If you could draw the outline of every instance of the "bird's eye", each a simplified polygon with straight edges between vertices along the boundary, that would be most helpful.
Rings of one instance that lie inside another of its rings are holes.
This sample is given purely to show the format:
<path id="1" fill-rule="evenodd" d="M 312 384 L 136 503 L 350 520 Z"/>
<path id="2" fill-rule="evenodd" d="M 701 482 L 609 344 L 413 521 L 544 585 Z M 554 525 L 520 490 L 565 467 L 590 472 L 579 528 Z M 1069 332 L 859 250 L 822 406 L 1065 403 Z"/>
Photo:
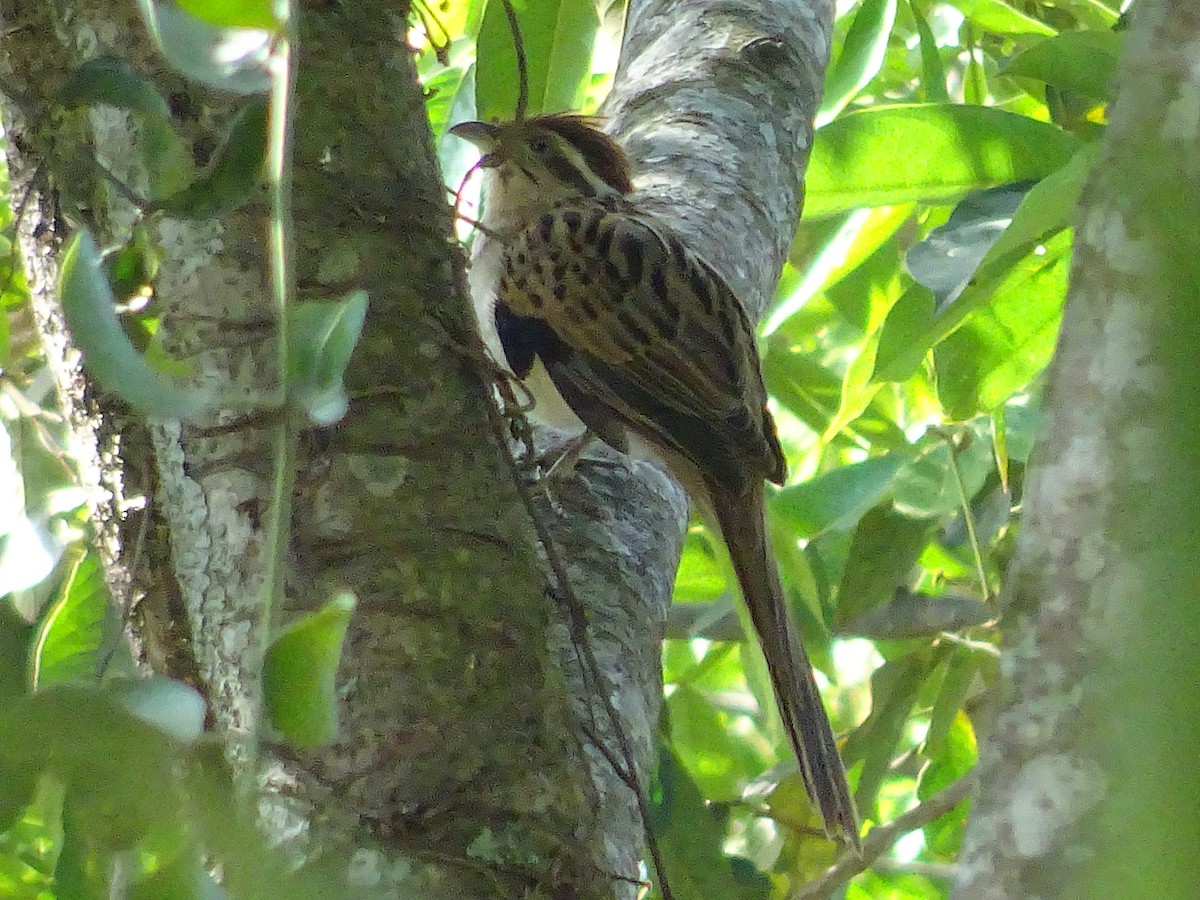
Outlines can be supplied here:
<path id="1" fill-rule="evenodd" d="M 540 155 L 549 152 L 550 148 L 550 144 L 548 140 L 542 137 L 535 137 L 530 142 L 530 146 L 533 151 Z"/>

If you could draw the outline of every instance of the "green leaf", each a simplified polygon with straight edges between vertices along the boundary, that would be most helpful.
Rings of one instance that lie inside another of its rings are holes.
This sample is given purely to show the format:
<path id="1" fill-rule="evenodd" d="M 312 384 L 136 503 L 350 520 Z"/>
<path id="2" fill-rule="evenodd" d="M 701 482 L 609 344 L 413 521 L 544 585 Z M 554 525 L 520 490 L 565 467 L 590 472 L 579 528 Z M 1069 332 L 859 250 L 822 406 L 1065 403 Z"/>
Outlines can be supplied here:
<path id="1" fill-rule="evenodd" d="M 931 523 L 900 515 L 885 505 L 879 505 L 863 516 L 856 527 L 838 590 L 837 620 L 840 625 L 851 622 L 869 611 L 890 601 L 898 589 L 908 585 L 911 572 L 923 548 L 931 538 L 935 526 Z"/>
<path id="2" fill-rule="evenodd" d="M 844 529 L 852 525 L 889 494 L 896 476 L 911 460 L 910 454 L 903 452 L 894 452 L 835 469 L 800 484 L 778 490 L 768 501 L 771 513 L 794 530 L 797 538 L 812 538 L 828 530 Z"/>
<path id="3" fill-rule="evenodd" d="M 922 68 L 921 85 L 925 92 L 925 99 L 931 102 L 948 102 L 950 98 L 946 86 L 946 71 L 942 63 L 936 38 L 933 34 L 924 15 L 919 8 L 915 0 L 908 0 L 909 9 L 913 17 L 919 40 Z"/>
<path id="4" fill-rule="evenodd" d="M 852 272 L 889 240 L 909 219 L 913 209 L 912 205 L 906 204 L 901 206 L 859 210 L 839 217 L 802 223 L 789 251 L 789 261 L 805 274 L 796 283 L 785 286 L 782 281 L 775 301 L 760 325 L 760 333 L 769 337 L 792 315 L 798 311 L 817 293 L 830 287 Z"/>
<path id="5" fill-rule="evenodd" d="M 0 710 L 0 734 L 20 734 L 21 740 L 0 743 L 0 763 L 15 770 L 39 774 L 48 766 L 55 777 L 67 785 L 75 824 L 87 824 L 88 844 L 113 848 L 126 847 L 146 830 L 170 823 L 179 812 L 177 793 L 172 792 L 174 747 L 162 734 L 138 721 L 115 703 L 109 690 L 61 682 Z"/>
<path id="6" fill-rule="evenodd" d="M 881 330 L 875 357 L 875 367 L 872 378 L 877 381 L 899 382 L 910 378 L 932 347 L 935 304 L 935 298 L 929 289 L 918 283 L 913 283 L 893 306 Z"/>
<path id="7" fill-rule="evenodd" d="M 175 130 L 171 121 L 157 118 L 148 118 L 142 123 L 140 149 L 149 185 L 149 198 L 154 201 L 180 191 L 195 178 L 197 168 L 190 143 L 185 141 Z"/>
<path id="8" fill-rule="evenodd" d="M 708 803 L 685 769 L 669 748 L 661 747 L 659 754 L 659 763 L 650 799 L 651 812 L 650 823 L 664 861 L 673 895 L 680 898 L 726 898 L 730 900 L 764 900 L 769 896 L 766 885 L 748 885 L 737 878 L 723 849 L 726 833 L 725 813 L 722 807 Z"/>
<path id="9" fill-rule="evenodd" d="M 1117 27 L 1122 17 L 1119 11 L 1122 4 L 1119 0 L 1068 0 L 1059 4 L 1059 8 L 1068 10 L 1082 27 L 1092 29 L 1108 29 Z"/>
<path id="10" fill-rule="evenodd" d="M 1048 176 L 1028 191 L 1013 216 L 1012 221 L 983 257 L 965 289 L 942 315 L 934 316 L 932 296 L 924 286 L 914 285 L 896 304 L 885 326 L 876 361 L 875 379 L 897 382 L 906 379 L 925 357 L 926 353 L 958 328 L 971 314 L 995 301 L 1001 291 L 1012 291 L 1041 267 L 1050 251 L 1047 243 L 1071 223 L 1080 191 L 1102 149 L 1101 143 L 1083 145 L 1062 168 Z M 1020 303 L 1019 293 L 1011 299 Z M 960 418 L 973 415 L 973 410 Z"/>
<path id="11" fill-rule="evenodd" d="M 281 23 L 276 15 L 277 0 L 174 0 L 177 6 L 199 19 L 214 26 L 226 27 L 255 28 L 272 30 L 277 29 Z"/>
<path id="12" fill-rule="evenodd" d="M 337 735 L 336 678 L 343 642 L 356 601 L 350 593 L 343 593 L 336 596 L 320 609 L 297 620 L 282 631 L 269 648 L 263 669 L 263 689 L 265 703 L 273 724 L 293 743 L 300 747 L 311 748 L 329 744 Z"/>
<path id="13" fill-rule="evenodd" d="M 833 372 L 821 365 L 809 354 L 793 351 L 787 342 L 777 336 L 769 342 L 763 367 L 765 380 L 772 396 L 789 411 L 817 433 L 823 433 L 837 411 L 841 393 L 841 380 Z"/>
<path id="14" fill-rule="evenodd" d="M 454 111 L 461 102 L 463 90 L 467 85 L 468 68 L 461 66 L 451 66 L 440 69 L 428 79 L 422 82 L 426 97 L 426 109 L 435 142 L 440 141 L 445 134 L 451 122 L 455 120 Z"/>
<path id="15" fill-rule="evenodd" d="M 1047 366 L 1056 344 L 1066 290 L 1072 235 L 1065 231 L 1025 258 L 996 288 L 986 304 L 934 349 L 939 375 L 938 393 L 950 418 L 962 420 L 993 409 L 1024 388 Z M 978 298 L 964 294 L 960 301 L 977 302 Z"/>
<path id="16" fill-rule="evenodd" d="M 55 865 L 54 876 L 55 886 L 61 896 L 76 898 L 80 900 L 104 900 L 106 893 L 98 880 L 90 877 L 88 868 L 89 847 L 85 828 L 81 827 L 75 823 L 74 816 L 64 816 L 61 848 Z"/>
<path id="17" fill-rule="evenodd" d="M 1013 57 L 1001 70 L 1005 75 L 1033 78 L 1063 90 L 1071 91 L 1101 100 L 1110 98 L 1122 45 L 1122 37 L 1120 32 L 1095 30 L 1066 32 L 1040 42 Z"/>
<path id="18" fill-rule="evenodd" d="M 25 810 L 33 801 L 37 785 L 37 780 L 34 774 L 26 770 L 12 770 L 0 764 L 0 836 L 8 831 L 19 819 Z"/>
<path id="19" fill-rule="evenodd" d="M 0 707 L 0 746 L 1 793 L 11 787 L 10 776 L 38 778 L 41 788 L 28 821 L 37 815 L 46 826 L 35 839 L 54 839 L 60 806 L 65 837 L 61 853 L 56 849 L 41 856 L 58 863 L 52 895 L 63 898 L 108 898 L 113 854 L 136 844 L 138 856 L 130 873 L 136 877 L 139 861 L 159 871 L 173 859 L 197 858 L 200 845 L 209 863 L 220 865 L 223 886 L 230 898 L 283 898 L 305 900 L 347 896 L 344 877 L 336 882 L 316 864 L 296 869 L 282 854 L 270 852 L 255 823 L 257 810 L 235 785 L 218 743 L 202 741 L 185 748 L 130 713 L 119 690 L 60 684 Z M 226 895 L 198 876 L 188 891 L 184 872 L 172 880 L 132 885 L 119 896 L 173 900 L 218 900 Z M 381 897 L 375 890 L 359 886 L 353 896 L 367 900 Z M 31 900 L 51 893 L 33 891 L 16 895 Z M 0 893 L 8 897 L 4 869 L 0 870 Z M 182 893 L 169 893 L 169 887 L 179 887 Z M 0 852 L 12 846 L 0 842 Z"/>
<path id="20" fill-rule="evenodd" d="M 368 303 L 366 292 L 359 290 L 336 302 L 304 302 L 296 305 L 290 316 L 291 335 L 289 346 L 289 375 L 292 401 L 317 425 L 328 425 L 339 420 L 347 412 L 349 401 L 343 384 L 344 374 L 365 322 Z"/>
<path id="21" fill-rule="evenodd" d="M 27 653 L 35 629 L 22 619 L 10 603 L 5 600 L 0 600 L 0 707 L 26 694 L 29 687 L 27 675 Z"/>
<path id="22" fill-rule="evenodd" d="M 589 77 L 593 45 L 599 22 L 593 0 L 512 0 L 526 56 L 528 79 L 528 115 L 574 109 L 581 105 Z M 511 120 L 518 109 L 518 65 L 511 31 L 501 0 L 492 0 L 487 4 L 478 39 L 475 95 L 478 118 L 485 120 Z"/>
<path id="23" fill-rule="evenodd" d="M 1004 422 L 1005 443 L 1008 458 L 1023 463 L 1027 461 L 1038 439 L 1041 435 L 1044 422 L 1040 408 L 1033 402 L 1022 400 L 1018 402 L 1010 402 L 1001 410 Z"/>
<path id="24" fill-rule="evenodd" d="M 1077 203 L 1083 187 L 1103 149 L 1101 141 L 1081 146 L 1063 167 L 1047 176 L 1028 191 L 1013 215 L 1012 222 L 983 258 L 972 280 L 972 288 L 976 290 L 986 285 L 999 283 L 1008 272 L 1013 260 L 1020 259 L 1072 224 Z"/>
<path id="25" fill-rule="evenodd" d="M 806 181 L 805 217 L 813 218 L 847 210 L 912 202 L 942 202 L 956 199 L 971 191 L 1045 176 L 1063 166 L 1079 144 L 1079 139 L 1057 127 L 996 108 L 940 104 L 871 107 L 844 115 L 817 131 Z"/>
<path id="26" fill-rule="evenodd" d="M 737 800 L 747 775 L 758 771 L 762 765 L 748 742 L 732 734 L 722 715 L 709 699 L 693 687 L 685 684 L 678 686 L 667 700 L 667 706 L 671 745 L 675 753 L 687 769 L 706 798 L 729 802 Z"/>
<path id="27" fill-rule="evenodd" d="M 1000 34 L 1032 34 L 1053 35 L 1057 33 L 1055 29 L 1046 24 L 1019 11 L 1001 0 L 957 0 L 956 7 L 964 15 L 985 29 Z"/>
<path id="28" fill-rule="evenodd" d="M 235 210 L 254 196 L 261 186 L 267 146 L 268 108 L 265 100 L 255 99 L 245 104 L 232 119 L 220 144 L 204 173 L 184 189 L 154 205 L 171 215 L 201 218 L 216 218 Z"/>
<path id="29" fill-rule="evenodd" d="M 100 56 L 87 61 L 74 71 L 59 95 L 59 99 L 64 107 L 104 104 L 126 110 L 140 112 L 166 119 L 170 116 L 169 106 L 151 81 L 133 70 L 124 60 L 111 56 Z"/>
<path id="30" fill-rule="evenodd" d="M 210 396 L 206 391 L 181 387 L 157 373 L 137 351 L 124 333 L 115 313 L 116 299 L 106 277 L 102 260 L 90 231 L 84 227 L 71 240 L 64 254 L 60 274 L 60 289 L 66 320 L 75 344 L 82 351 L 84 366 L 99 384 L 147 415 L 184 420 L 194 418 L 210 405 Z"/>
<path id="31" fill-rule="evenodd" d="M 904 734 L 908 718 L 931 664 L 930 653 L 915 653 L 887 662 L 871 676 L 872 710 L 867 719 L 847 739 L 843 754 L 847 763 L 861 758 L 864 762 L 855 796 L 858 808 L 865 818 L 872 815 L 880 785 L 892 762 Z"/>
<path id="32" fill-rule="evenodd" d="M 978 763 L 977 741 L 971 721 L 965 713 L 959 712 L 954 718 L 939 752 L 921 774 L 917 797 L 924 802 L 965 775 Z M 943 858 L 954 858 L 960 849 L 970 800 L 964 800 L 951 811 L 925 827 L 926 842 L 932 852 Z"/>
<path id="33" fill-rule="evenodd" d="M 834 118 L 878 73 L 885 59 L 889 38 L 896 14 L 896 0 L 863 0 L 846 35 L 841 52 L 828 71 L 825 83 L 823 99 L 816 115 L 818 126 Z"/>
<path id="34" fill-rule="evenodd" d="M 205 869 L 204 862 L 198 853 L 176 853 L 166 860 L 156 855 L 157 866 L 151 875 L 132 884 L 129 889 L 128 900 L 228 900 L 229 895 L 215 882 Z"/>
<path id="35" fill-rule="evenodd" d="M 128 304 L 131 298 L 143 293 L 155 280 L 159 271 L 161 252 L 151 238 L 145 224 L 139 223 L 134 227 L 131 239 L 119 248 L 104 255 L 105 274 L 119 304 Z"/>
<path id="36" fill-rule="evenodd" d="M 931 755 L 939 754 L 956 719 L 959 715 L 980 669 L 980 652 L 960 646 L 954 648 L 945 667 L 945 673 L 931 712 L 929 729 L 926 736 L 926 750 Z"/>
<path id="37" fill-rule="evenodd" d="M 720 565 L 712 556 L 705 542 L 690 533 L 684 545 L 676 575 L 673 596 L 675 602 L 693 603 L 698 602 L 708 602 L 718 599 L 728 591 L 725 575 Z"/>
<path id="38" fill-rule="evenodd" d="M 968 500 L 979 491 L 994 467 L 989 430 L 990 422 L 985 416 L 969 422 L 961 443 L 952 450 L 948 440 L 939 433 L 928 432 L 918 445 L 919 453 L 910 465 L 897 474 L 893 484 L 894 502 L 899 513 L 915 518 L 936 519 L 960 510 L 962 504 L 951 462 L 953 452 Z"/>
<path id="39" fill-rule="evenodd" d="M 44 689 L 50 685 L 67 681 L 96 681 L 101 652 L 116 623 L 112 613 L 108 589 L 97 557 L 92 552 L 78 557 L 73 564 L 57 599 L 43 618 L 31 653 L 32 684 L 35 689 Z"/>
<path id="40" fill-rule="evenodd" d="M 182 75 L 209 87 L 244 95 L 262 94 L 270 90 L 273 77 L 270 61 L 275 28 L 225 28 L 211 24 L 170 2 L 155 0 L 138 0 L 140 11 L 153 40 L 169 64 Z"/>
<path id="41" fill-rule="evenodd" d="M 930 230 L 924 239 L 910 248 L 905 257 L 906 268 L 917 281 L 930 289 L 937 299 L 938 309 L 942 309 L 955 299 L 967 285 L 980 263 L 1012 221 L 1016 210 L 1030 189 L 1029 183 L 1015 183 L 971 193 L 957 205 L 946 222 Z"/>

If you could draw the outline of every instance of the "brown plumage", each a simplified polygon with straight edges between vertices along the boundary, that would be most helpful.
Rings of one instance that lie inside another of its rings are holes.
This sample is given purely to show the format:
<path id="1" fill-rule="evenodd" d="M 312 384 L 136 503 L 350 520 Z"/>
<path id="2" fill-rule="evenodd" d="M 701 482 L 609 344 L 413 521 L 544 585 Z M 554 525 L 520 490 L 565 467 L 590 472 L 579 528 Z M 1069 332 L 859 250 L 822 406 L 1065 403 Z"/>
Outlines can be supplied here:
<path id="1" fill-rule="evenodd" d="M 482 333 L 494 356 L 526 384 L 535 399 L 533 417 L 560 427 L 585 427 L 622 453 L 643 445 L 664 461 L 723 536 L 768 665 L 779 709 L 809 792 L 821 811 L 828 832 L 859 846 L 858 822 L 836 745 L 808 660 L 790 620 L 766 532 L 763 480 L 784 483 L 786 464 L 769 411 L 751 322 L 727 283 L 663 224 L 640 212 L 630 200 L 629 166 L 622 151 L 589 120 L 574 116 L 551 116 L 497 126 L 469 123 L 453 131 L 479 144 L 484 153 L 487 234 L 477 237 L 471 282 Z"/>

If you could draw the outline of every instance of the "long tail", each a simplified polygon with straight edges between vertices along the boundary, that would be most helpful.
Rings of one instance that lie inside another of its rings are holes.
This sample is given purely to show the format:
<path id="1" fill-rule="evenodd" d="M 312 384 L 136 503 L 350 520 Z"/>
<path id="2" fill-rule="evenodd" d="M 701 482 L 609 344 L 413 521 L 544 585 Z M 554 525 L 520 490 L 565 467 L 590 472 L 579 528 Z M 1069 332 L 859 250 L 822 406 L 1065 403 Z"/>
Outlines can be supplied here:
<path id="1" fill-rule="evenodd" d="M 839 752 L 805 650 L 791 622 L 774 559 L 766 533 L 764 493 L 762 482 L 757 482 L 746 495 L 709 485 L 709 498 L 726 544 L 766 660 L 781 717 L 792 744 L 810 797 L 820 809 L 827 835 L 844 838 L 861 852 L 858 819 Z"/>

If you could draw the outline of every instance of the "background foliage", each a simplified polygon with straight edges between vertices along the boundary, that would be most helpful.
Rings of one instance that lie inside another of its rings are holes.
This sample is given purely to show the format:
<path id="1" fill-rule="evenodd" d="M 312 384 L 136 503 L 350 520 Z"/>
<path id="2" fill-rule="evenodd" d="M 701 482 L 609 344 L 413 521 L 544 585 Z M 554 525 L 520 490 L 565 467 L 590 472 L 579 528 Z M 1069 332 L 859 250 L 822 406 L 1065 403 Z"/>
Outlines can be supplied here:
<path id="1" fill-rule="evenodd" d="M 792 480 L 772 497 L 770 511 L 780 565 L 814 662 L 829 681 L 827 698 L 865 821 L 884 824 L 966 775 L 975 763 L 980 699 L 997 676 L 995 603 L 1017 528 L 1024 468 L 1037 426 L 1040 378 L 1054 347 L 1066 285 L 1074 202 L 1095 156 L 1120 47 L 1119 8 L 1107 0 L 957 0 L 865 0 L 841 4 L 807 185 L 805 211 L 761 333 L 767 381 L 789 458 Z M 299 896 L 315 887 L 277 872 L 241 817 L 237 841 L 217 836 L 230 809 L 228 777 L 195 742 L 200 727 L 188 703 L 99 691 L 129 671 L 88 531 L 85 501 L 49 375 L 43 367 L 6 210 L 0 258 L 0 418 L 0 592 L 10 597 L 0 610 L 0 896 L 101 896 L 118 871 L 135 897 L 215 896 L 194 848 L 222 848 L 231 892 L 238 896 Z M 666 689 L 652 821 L 676 896 L 769 897 L 804 884 L 833 860 L 789 757 L 760 658 L 742 643 L 732 579 L 700 527 L 690 532 L 677 581 L 672 633 L 663 650 Z M 511 116 L 516 96 L 515 58 L 500 4 L 463 0 L 418 8 L 412 32 L 448 184 L 456 188 L 473 159 L 446 131 L 455 120 Z M 525 0 L 516 4 L 529 57 L 530 112 L 598 107 L 612 78 L 623 15 L 622 4 L 574 0 Z M 848 886 L 848 897 L 932 898 L 946 895 L 968 810 L 965 803 L 898 840 L 887 856 Z M 270 23 L 261 9 L 195 1 L 181 5 L 212 28 Z M 204 175 L 236 203 L 260 157 L 231 155 L 226 170 Z M 72 102 L 154 106 L 118 77 L 119 88 Z"/>

